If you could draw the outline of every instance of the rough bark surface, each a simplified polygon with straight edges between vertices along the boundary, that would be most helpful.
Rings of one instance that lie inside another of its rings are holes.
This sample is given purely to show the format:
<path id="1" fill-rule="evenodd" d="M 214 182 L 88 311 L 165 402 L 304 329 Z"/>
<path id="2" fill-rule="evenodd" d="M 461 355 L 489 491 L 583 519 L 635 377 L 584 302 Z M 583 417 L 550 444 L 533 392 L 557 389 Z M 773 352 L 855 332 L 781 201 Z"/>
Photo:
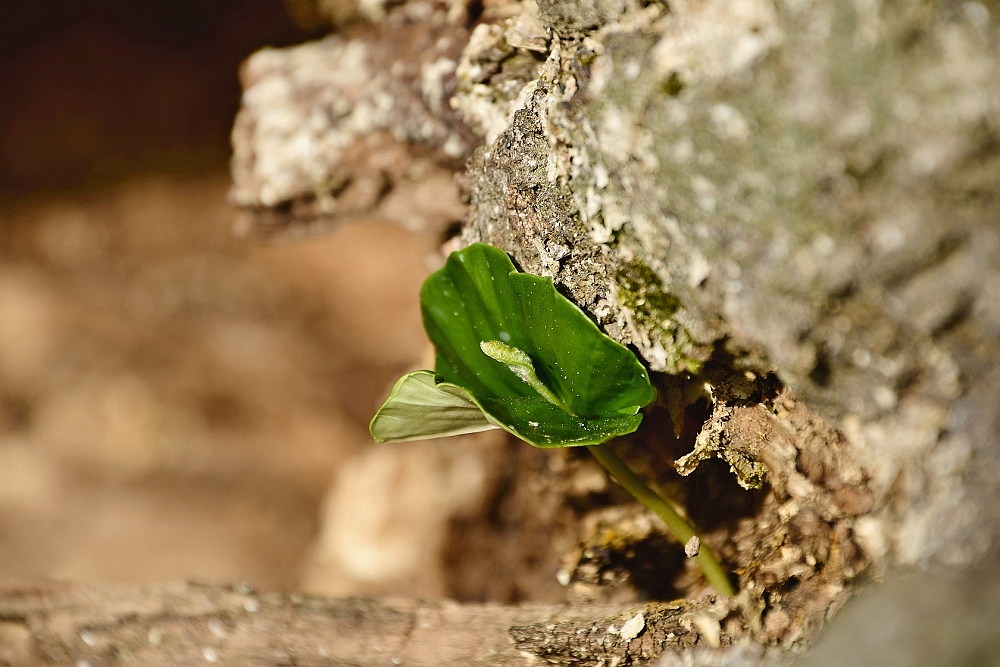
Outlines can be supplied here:
<path id="1" fill-rule="evenodd" d="M 458 221 L 464 212 L 453 185 L 453 177 L 478 139 L 461 123 L 447 103 L 454 89 L 456 60 L 468 37 L 463 23 L 443 10 L 426 12 L 404 7 L 383 22 L 379 30 L 363 29 L 285 50 L 265 49 L 252 56 L 242 67 L 243 102 L 233 130 L 232 202 L 246 213 L 236 229 L 244 233 L 268 233 L 289 229 L 298 234 L 321 230 L 334 219 L 342 222 L 358 216 L 381 217 L 414 229 Z"/>
<path id="2" fill-rule="evenodd" d="M 397 600 L 323 599 L 296 595 L 258 594 L 250 590 L 183 584 L 145 588 L 37 582 L 5 585 L 0 591 L 0 665 L 46 665 L 87 664 L 96 667 L 129 663 L 149 667 L 204 664 L 239 665 L 407 665 L 433 667 L 462 667 L 468 665 L 526 665 L 535 663 L 530 654 L 538 654 L 559 664 L 613 659 L 642 661 L 661 654 L 663 646 L 687 647 L 696 644 L 700 627 L 707 627 L 715 644 L 726 639 L 718 633 L 719 607 L 708 600 L 694 606 L 659 603 L 630 606 L 591 605 L 519 607 Z"/>
<path id="3" fill-rule="evenodd" d="M 623 454 L 649 478 L 687 498 L 688 509 L 739 581 L 739 596 L 718 602 L 683 562 L 663 567 L 669 589 L 685 597 L 673 607 L 646 608 L 642 650 L 622 648 L 609 628 L 635 609 L 587 614 L 587 605 L 572 607 L 576 620 L 524 621 L 515 608 L 464 607 L 469 628 L 487 614 L 494 634 L 506 622 L 520 652 L 557 664 L 624 664 L 649 661 L 665 650 L 684 664 L 747 664 L 805 648 L 859 584 L 906 565 L 968 566 L 984 558 L 996 533 L 1000 380 L 1000 8 L 996 4 L 719 1 L 688 3 L 541 0 L 534 2 L 380 4 L 372 25 L 296 49 L 259 54 L 246 66 L 244 107 L 234 129 L 233 200 L 248 213 L 246 228 L 324 224 L 364 214 L 442 230 L 459 217 L 461 195 L 469 202 L 463 238 L 501 246 L 527 271 L 551 277 L 616 339 L 633 346 L 658 376 L 663 402 L 647 416 L 645 428 L 621 445 Z M 570 590 L 627 605 L 598 583 L 616 581 L 615 548 L 655 541 L 627 512 L 586 520 L 608 524 L 565 557 Z M 315 614 L 280 606 L 286 635 Z M 449 179 L 471 155 L 463 187 Z M 337 628 L 317 625 L 301 631 L 318 639 Z M 661 634 L 653 621 L 682 618 Z M 36 633 L 35 650 L 59 643 Z M 46 618 L 38 606 L 24 617 Z"/>

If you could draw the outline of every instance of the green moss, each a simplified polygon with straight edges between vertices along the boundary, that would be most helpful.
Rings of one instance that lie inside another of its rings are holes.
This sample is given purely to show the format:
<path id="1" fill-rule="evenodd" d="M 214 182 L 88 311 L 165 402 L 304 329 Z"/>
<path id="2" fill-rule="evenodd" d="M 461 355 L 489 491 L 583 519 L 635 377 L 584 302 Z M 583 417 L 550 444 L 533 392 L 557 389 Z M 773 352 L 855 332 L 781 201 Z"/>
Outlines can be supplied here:
<path id="1" fill-rule="evenodd" d="M 680 309 L 681 305 L 679 298 L 663 291 L 661 281 L 658 275 L 644 263 L 635 260 L 623 263 L 616 276 L 619 289 L 619 299 L 622 304 L 634 312 L 638 322 L 656 322 L 668 319 Z"/>
<path id="2" fill-rule="evenodd" d="M 673 316 L 682 308 L 682 302 L 677 296 L 665 291 L 660 278 L 650 267 L 639 261 L 623 262 L 616 275 L 617 293 L 620 304 L 631 312 L 633 320 L 638 327 L 650 330 L 659 330 L 664 333 L 663 342 L 668 368 L 694 373 L 701 369 L 702 363 L 691 356 L 692 338 L 688 332 Z"/>
<path id="3" fill-rule="evenodd" d="M 684 89 L 685 85 L 678 73 L 674 70 L 669 76 L 661 85 L 661 87 L 664 93 L 671 97 L 677 97 Z"/>

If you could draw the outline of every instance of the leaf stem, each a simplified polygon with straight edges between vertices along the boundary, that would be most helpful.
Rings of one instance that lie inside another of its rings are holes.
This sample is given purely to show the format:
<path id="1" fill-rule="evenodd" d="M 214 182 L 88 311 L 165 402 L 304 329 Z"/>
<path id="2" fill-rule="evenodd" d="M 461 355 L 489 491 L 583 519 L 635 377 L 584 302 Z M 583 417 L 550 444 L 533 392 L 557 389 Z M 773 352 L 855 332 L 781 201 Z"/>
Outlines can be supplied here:
<path id="1" fill-rule="evenodd" d="M 591 453 L 606 470 L 627 490 L 640 502 L 659 516 L 673 535 L 683 546 L 693 537 L 701 538 L 693 526 L 686 520 L 665 500 L 651 489 L 605 444 L 587 446 Z M 714 555 L 703 543 L 695 558 L 700 568 L 715 591 L 720 595 L 733 596 L 735 592 L 729 580 L 728 575 Z"/>

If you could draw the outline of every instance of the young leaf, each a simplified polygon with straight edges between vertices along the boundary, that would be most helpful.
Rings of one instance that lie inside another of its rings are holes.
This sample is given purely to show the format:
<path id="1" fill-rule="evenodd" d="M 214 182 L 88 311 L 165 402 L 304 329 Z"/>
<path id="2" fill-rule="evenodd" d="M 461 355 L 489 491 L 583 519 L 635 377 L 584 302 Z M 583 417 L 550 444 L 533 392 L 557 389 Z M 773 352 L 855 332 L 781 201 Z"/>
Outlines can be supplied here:
<path id="1" fill-rule="evenodd" d="M 428 277 L 420 293 L 425 328 L 436 349 L 436 371 L 442 381 L 464 388 L 488 417 L 505 429 L 532 444 L 543 447 L 596 444 L 636 430 L 642 418 L 638 411 L 656 397 L 646 371 L 633 353 L 605 335 L 581 310 L 557 292 L 551 279 L 518 272 L 504 251 L 484 244 L 474 244 L 451 255 L 442 269 Z"/>
<path id="2" fill-rule="evenodd" d="M 633 494 L 663 519 L 669 529 L 683 544 L 698 536 L 695 528 L 646 485 L 602 442 L 634 431 L 643 419 L 638 410 L 656 398 L 646 372 L 634 354 L 602 333 L 585 314 L 556 291 L 551 279 L 517 272 L 506 253 L 484 244 L 474 244 L 451 255 L 443 268 L 429 277 L 421 290 L 421 304 L 425 328 L 436 349 L 436 373 L 418 371 L 401 378 L 370 424 L 371 434 L 379 442 L 415 439 L 477 431 L 499 426 L 537 447 L 587 445 L 599 462 Z M 734 595 L 728 576 L 709 549 L 701 549 L 696 557 L 711 584 L 719 594 Z"/>
<path id="3" fill-rule="evenodd" d="M 464 389 L 452 384 L 435 382 L 434 373 L 427 371 L 416 371 L 406 375 L 396 383 L 385 403 L 374 416 L 370 426 L 371 435 L 378 442 L 395 442 L 469 433 L 498 428 L 496 424 L 492 423 Z"/>

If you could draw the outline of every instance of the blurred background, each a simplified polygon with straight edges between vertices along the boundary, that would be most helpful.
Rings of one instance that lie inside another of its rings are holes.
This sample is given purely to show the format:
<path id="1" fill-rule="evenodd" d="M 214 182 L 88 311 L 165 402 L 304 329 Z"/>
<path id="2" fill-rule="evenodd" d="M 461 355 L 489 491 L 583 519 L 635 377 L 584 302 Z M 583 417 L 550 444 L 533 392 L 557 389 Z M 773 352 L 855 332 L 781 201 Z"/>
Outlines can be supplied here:
<path id="1" fill-rule="evenodd" d="M 280 0 L 45 0 L 35 3 L 5 3 L 0 22 L 0 531 L 0 577 L 45 576 L 77 580 L 140 583 L 159 580 L 242 581 L 264 588 L 301 588 L 320 535 L 326 491 L 345 461 L 371 447 L 366 424 L 392 381 L 426 351 L 416 301 L 419 283 L 433 267 L 438 239 L 383 225 L 346 226 L 321 239 L 266 245 L 232 239 L 233 211 L 226 205 L 228 134 L 239 102 L 238 63 L 257 48 L 297 43 L 319 35 L 292 22 Z"/>

